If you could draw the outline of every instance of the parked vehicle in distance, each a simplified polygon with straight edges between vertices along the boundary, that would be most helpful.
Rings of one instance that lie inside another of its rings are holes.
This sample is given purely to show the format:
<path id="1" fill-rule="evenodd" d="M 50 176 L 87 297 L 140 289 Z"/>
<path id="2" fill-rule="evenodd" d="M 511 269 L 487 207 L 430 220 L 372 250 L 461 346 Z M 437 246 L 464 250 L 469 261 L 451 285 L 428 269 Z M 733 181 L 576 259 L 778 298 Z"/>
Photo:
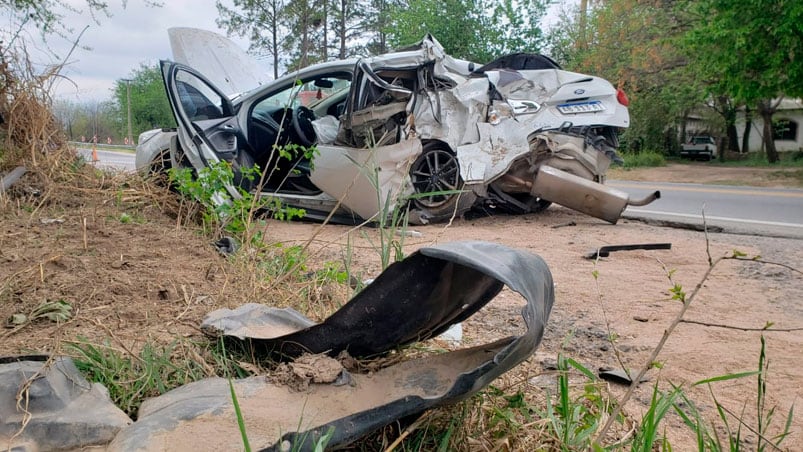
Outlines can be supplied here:
<path id="1" fill-rule="evenodd" d="M 715 158 L 717 154 L 717 146 L 713 137 L 707 136 L 692 136 L 688 143 L 682 145 L 680 154 L 682 158 L 689 158 L 709 161 Z"/>
<path id="2" fill-rule="evenodd" d="M 350 223 L 375 220 L 383 212 L 392 212 L 395 207 L 408 208 L 410 223 L 442 222 L 476 208 L 519 214 L 541 211 L 554 202 L 615 224 L 627 205 L 644 205 L 659 197 L 659 192 L 635 201 L 626 193 L 604 186 L 605 174 L 616 154 L 619 129 L 630 126 L 626 95 L 602 78 L 562 70 L 554 61 L 541 55 L 520 53 L 506 56 L 484 65 L 452 58 L 431 35 L 403 50 L 369 58 L 327 62 L 314 65 L 244 91 L 226 71 L 242 72 L 240 64 L 224 63 L 236 49 L 219 36 L 192 29 L 170 29 L 173 52 L 183 64 L 162 60 L 161 67 L 167 93 L 178 125 L 177 129 L 143 132 L 137 150 L 137 168 L 143 172 L 160 171 L 167 167 L 188 167 L 198 171 L 220 160 L 231 164 L 240 187 L 279 199 L 287 206 L 303 209 L 308 218 Z M 247 185 L 238 175 L 240 168 L 256 165 L 264 172 L 261 186 Z M 313 156 L 294 151 L 315 148 Z M 227 187 L 230 196 L 239 196 L 235 187 Z"/>

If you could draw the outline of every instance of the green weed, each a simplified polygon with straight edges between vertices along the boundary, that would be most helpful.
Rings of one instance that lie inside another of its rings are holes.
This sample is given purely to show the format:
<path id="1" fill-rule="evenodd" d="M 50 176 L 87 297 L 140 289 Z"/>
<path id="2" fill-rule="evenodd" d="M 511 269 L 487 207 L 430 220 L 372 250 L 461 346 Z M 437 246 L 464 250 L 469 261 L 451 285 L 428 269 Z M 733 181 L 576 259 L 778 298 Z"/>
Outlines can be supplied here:
<path id="1" fill-rule="evenodd" d="M 228 371 L 226 376 L 228 383 L 231 398 L 238 426 L 243 444 L 244 452 L 250 452 L 251 450 L 250 443 L 248 437 L 243 416 L 236 393 L 234 385 L 234 381 Z M 226 354 L 225 343 L 222 337 L 219 342 L 220 348 L 224 362 L 228 361 Z"/>
<path id="2" fill-rule="evenodd" d="M 769 167 L 773 168 L 784 167 L 788 168 L 803 167 L 803 152 L 798 151 L 794 152 L 779 152 L 779 161 L 775 164 L 769 164 L 765 153 L 761 152 L 752 152 L 740 155 L 740 160 L 731 160 L 717 163 L 717 165 L 730 166 L 757 167 Z"/>
<path id="3" fill-rule="evenodd" d="M 146 398 L 160 395 L 174 388 L 208 376 L 204 366 L 189 356 L 181 354 L 179 349 L 184 346 L 177 342 L 165 346 L 155 345 L 148 341 L 137 354 L 120 350 L 112 346 L 108 340 L 102 344 L 93 344 L 80 337 L 78 342 L 68 344 L 68 352 L 74 356 L 75 364 L 90 381 L 100 383 L 106 387 L 113 402 L 135 420 L 140 405 Z"/>
<path id="4" fill-rule="evenodd" d="M 634 152 L 626 152 L 620 153 L 624 161 L 623 167 L 626 169 L 628 168 L 645 167 L 649 167 L 666 166 L 666 161 L 664 155 L 658 151 L 654 151 L 644 150 L 646 151 Z"/>
<path id="5" fill-rule="evenodd" d="M 39 304 L 28 313 L 17 313 L 13 314 L 4 322 L 4 326 L 11 329 L 0 335 L 0 339 L 7 337 L 37 320 L 44 319 L 58 323 L 68 321 L 72 316 L 72 305 L 62 299 L 54 302 L 45 301 Z"/>
<path id="6" fill-rule="evenodd" d="M 550 432 L 558 441 L 558 445 L 561 450 L 578 450 L 590 448 L 592 436 L 598 430 L 602 416 L 608 412 L 606 398 L 602 393 L 594 375 L 591 371 L 572 359 L 559 354 L 557 364 L 558 375 L 556 400 L 554 403 L 548 393 L 546 401 L 546 410 L 541 414 L 543 418 L 547 419 Z M 587 378 L 589 383 L 585 384 L 583 393 L 576 397 L 572 398 L 569 376 L 570 367 L 576 369 Z"/>
<path id="7" fill-rule="evenodd" d="M 196 178 L 190 168 L 169 169 L 170 180 L 181 194 L 196 200 L 201 206 L 201 216 L 206 232 L 216 236 L 230 233 L 246 244 L 252 244 L 261 240 L 261 236 L 251 236 L 249 230 L 253 216 L 258 211 L 273 212 L 275 217 L 282 220 L 289 220 L 303 216 L 305 211 L 284 206 L 277 198 L 257 196 L 235 184 L 235 176 L 230 164 L 225 161 L 220 161 L 202 169 Z M 238 170 L 245 185 L 249 185 L 261 175 L 258 165 L 250 168 L 242 167 Z M 237 187 L 238 197 L 229 196 L 226 188 L 231 186 Z"/>

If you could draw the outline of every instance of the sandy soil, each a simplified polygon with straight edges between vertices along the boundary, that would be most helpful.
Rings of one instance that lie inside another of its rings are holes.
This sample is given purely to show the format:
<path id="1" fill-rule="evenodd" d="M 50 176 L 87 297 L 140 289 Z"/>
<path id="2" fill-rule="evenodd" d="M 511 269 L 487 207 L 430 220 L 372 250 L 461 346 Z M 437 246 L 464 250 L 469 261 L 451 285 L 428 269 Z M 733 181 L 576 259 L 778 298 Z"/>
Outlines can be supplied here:
<path id="1" fill-rule="evenodd" d="M 693 163 L 671 163 L 663 167 L 650 168 L 622 169 L 614 168 L 608 172 L 608 178 L 615 179 L 646 181 L 677 182 L 728 185 L 745 185 L 763 187 L 774 187 L 803 188 L 803 168 L 780 168 L 720 166 L 714 163 Z"/>
<path id="2" fill-rule="evenodd" d="M 24 183 L 14 198 L 0 205 L 0 320 L 31 311 L 42 302 L 64 300 L 73 307 L 72 320 L 59 326 L 43 318 L 25 326 L 0 329 L 0 355 L 52 352 L 81 337 L 98 342 L 110 337 L 115 346 L 134 348 L 148 338 L 162 339 L 200 335 L 196 328 L 205 312 L 252 301 L 282 305 L 275 292 L 243 291 L 232 264 L 220 256 L 206 238 L 177 226 L 175 216 L 154 199 L 121 189 L 104 191 L 46 192 L 46 199 L 31 198 Z M 680 302 L 671 299 L 670 288 L 678 283 L 689 296 L 708 268 L 707 246 L 714 260 L 737 249 L 749 256 L 803 268 L 803 244 L 797 240 L 703 233 L 623 221 L 614 226 L 554 205 L 542 214 L 516 217 L 498 216 L 415 228 L 415 235 L 403 238 L 405 254 L 434 243 L 458 240 L 487 240 L 539 253 L 550 266 L 556 285 L 556 302 L 540 352 L 514 371 L 531 394 L 544 392 L 543 381 L 555 377 L 546 370 L 560 350 L 592 370 L 605 367 L 641 368 L 680 308 Z M 778 419 L 803 397 L 803 378 L 797 366 L 803 355 L 803 277 L 783 266 L 729 260 L 720 262 L 705 281 L 684 318 L 721 327 L 681 322 L 657 360 L 662 366 L 649 371 L 650 383 L 642 386 L 624 410 L 637 419 L 649 401 L 653 382 L 681 384 L 709 420 L 717 418 L 714 404 L 707 387 L 689 387 L 693 381 L 729 373 L 756 369 L 762 332 L 756 331 L 772 321 L 774 331 L 764 331 L 770 363 L 768 389 L 770 405 L 778 404 Z M 350 260 L 352 268 L 368 279 L 380 271 L 375 230 L 355 231 L 349 227 L 268 221 L 265 225 L 266 238 L 285 245 L 309 243 L 310 271 L 322 267 L 324 262 Z M 474 345 L 517 333 L 521 298 L 508 290 L 464 324 L 464 345 Z M 712 389 L 718 400 L 735 414 L 745 410 L 745 421 L 755 426 L 755 377 L 713 384 Z M 602 244 L 672 242 L 672 250 L 618 252 L 596 262 L 582 256 Z M 694 440 L 675 415 L 668 420 L 668 432 L 676 450 L 688 450 Z M 665 169 L 628 173 L 628 180 L 646 174 L 653 180 L 676 181 L 676 175 L 690 173 L 673 165 Z M 794 451 L 803 448 L 803 417 L 798 415 L 784 446 Z M 742 429 L 750 448 L 755 447 L 757 435 Z M 613 393 L 620 397 L 625 387 L 610 385 Z M 121 222 L 123 212 L 134 221 Z"/>

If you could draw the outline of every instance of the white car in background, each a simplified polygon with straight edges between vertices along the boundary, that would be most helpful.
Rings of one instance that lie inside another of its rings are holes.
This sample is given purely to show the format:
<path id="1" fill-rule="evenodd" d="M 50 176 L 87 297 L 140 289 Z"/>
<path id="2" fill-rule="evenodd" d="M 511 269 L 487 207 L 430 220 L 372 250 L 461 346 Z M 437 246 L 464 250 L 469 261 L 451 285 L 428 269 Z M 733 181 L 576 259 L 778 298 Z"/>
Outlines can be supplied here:
<path id="1" fill-rule="evenodd" d="M 632 201 L 627 194 L 604 186 L 605 174 L 616 154 L 618 130 L 629 125 L 626 95 L 601 78 L 562 70 L 552 59 L 536 54 L 516 54 L 503 57 L 483 66 L 448 56 L 431 35 L 409 48 L 372 58 L 335 61 L 314 65 L 258 86 L 258 77 L 246 76 L 245 54 L 226 39 L 209 32 L 190 29 L 170 29 L 174 56 L 185 64 L 162 60 L 161 67 L 168 96 L 178 125 L 177 130 L 155 130 L 142 133 L 137 150 L 137 168 L 145 172 L 180 166 L 200 170 L 214 162 L 227 161 L 234 167 L 235 183 L 266 196 L 279 197 L 285 204 L 304 209 L 309 218 L 324 218 L 333 213 L 332 220 L 350 223 L 371 220 L 395 207 L 409 207 L 411 223 L 441 221 L 482 206 L 512 213 L 536 212 L 555 202 L 615 224 L 627 204 L 644 205 L 659 196 L 657 192 L 643 200 Z M 240 168 L 255 165 L 264 173 L 263 184 L 257 186 L 238 176 Z M 296 151 L 290 159 L 281 157 L 278 149 L 290 151 L 314 146 L 317 150 L 313 157 Z M 243 93 L 243 85 L 251 82 L 257 87 Z M 236 187 L 229 187 L 230 196 L 238 196 Z"/>

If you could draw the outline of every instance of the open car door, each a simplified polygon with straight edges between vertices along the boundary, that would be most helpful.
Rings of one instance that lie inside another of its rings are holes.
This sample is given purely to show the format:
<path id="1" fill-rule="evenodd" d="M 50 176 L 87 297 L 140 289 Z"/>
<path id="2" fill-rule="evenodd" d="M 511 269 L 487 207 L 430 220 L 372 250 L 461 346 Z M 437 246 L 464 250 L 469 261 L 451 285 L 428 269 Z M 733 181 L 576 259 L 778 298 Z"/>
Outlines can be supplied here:
<path id="1" fill-rule="evenodd" d="M 231 163 L 235 174 L 235 183 L 240 184 L 239 166 L 252 166 L 253 160 L 246 150 L 247 144 L 237 122 L 232 104 L 226 95 L 200 74 L 189 67 L 165 60 L 160 63 L 168 98 L 178 126 L 177 136 L 184 156 L 173 156 L 178 161 L 185 157 L 195 169 L 199 170 L 221 160 L 225 160 Z M 238 196 L 237 190 L 233 187 L 227 187 L 232 196 Z"/>

